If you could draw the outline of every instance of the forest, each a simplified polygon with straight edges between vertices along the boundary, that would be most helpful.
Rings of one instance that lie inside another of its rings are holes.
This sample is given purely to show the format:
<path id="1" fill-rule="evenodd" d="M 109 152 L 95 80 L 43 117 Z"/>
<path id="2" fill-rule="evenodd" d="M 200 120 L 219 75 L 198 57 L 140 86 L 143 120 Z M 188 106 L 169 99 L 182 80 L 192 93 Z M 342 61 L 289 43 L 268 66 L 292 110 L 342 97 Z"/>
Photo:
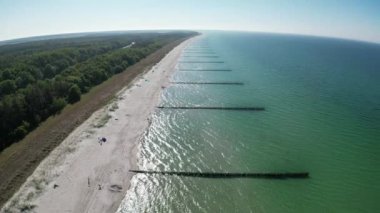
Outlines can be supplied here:
<path id="1" fill-rule="evenodd" d="M 76 37 L 53 39 L 4 45 L 0 46 L 0 151 L 23 138 L 43 121 L 49 117 L 58 113 L 68 104 L 73 104 L 81 99 L 81 95 L 87 92 L 93 87 L 103 82 L 112 76 L 125 70 L 129 67 L 166 44 L 193 35 L 193 32 L 130 32 L 128 33 L 102 34 L 95 33 Z"/>

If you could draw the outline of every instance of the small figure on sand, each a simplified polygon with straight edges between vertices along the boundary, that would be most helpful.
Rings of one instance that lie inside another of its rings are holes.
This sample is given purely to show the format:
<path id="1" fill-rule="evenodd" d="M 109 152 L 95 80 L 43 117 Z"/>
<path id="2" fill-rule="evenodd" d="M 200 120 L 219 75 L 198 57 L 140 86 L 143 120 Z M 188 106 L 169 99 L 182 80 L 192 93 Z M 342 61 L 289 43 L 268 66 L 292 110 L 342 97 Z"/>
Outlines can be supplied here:
<path id="1" fill-rule="evenodd" d="M 99 183 L 98 186 L 98 190 L 102 190 L 102 187 Z"/>
<path id="2" fill-rule="evenodd" d="M 98 137 L 98 142 L 101 146 L 102 144 L 103 143 L 104 143 L 108 140 L 104 137 Z"/>

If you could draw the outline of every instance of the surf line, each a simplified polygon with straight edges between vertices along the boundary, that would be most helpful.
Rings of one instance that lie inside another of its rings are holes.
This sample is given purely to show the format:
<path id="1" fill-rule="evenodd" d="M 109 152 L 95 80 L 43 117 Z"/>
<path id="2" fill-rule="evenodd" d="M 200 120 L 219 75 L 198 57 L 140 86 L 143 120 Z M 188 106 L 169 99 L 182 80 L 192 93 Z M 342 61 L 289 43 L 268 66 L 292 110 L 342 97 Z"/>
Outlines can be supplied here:
<path id="1" fill-rule="evenodd" d="M 129 172 L 147 174 L 148 174 L 171 175 L 189 177 L 211 178 L 252 178 L 273 179 L 287 179 L 291 178 L 296 179 L 304 179 L 309 178 L 309 173 L 307 172 L 297 172 L 293 173 L 289 172 L 281 173 L 231 173 L 197 172 L 186 172 L 164 171 L 156 171 L 134 170 L 129 170 Z"/>
<path id="2" fill-rule="evenodd" d="M 216 53 L 213 51 L 209 50 L 205 51 L 207 50 L 185 50 L 181 52 L 188 53 Z"/>
<path id="3" fill-rule="evenodd" d="M 244 85 L 244 83 L 242 82 L 169 82 L 172 84 L 199 84 L 199 85 L 203 84 L 207 84 L 214 85 L 212 84 L 219 85 Z"/>
<path id="4" fill-rule="evenodd" d="M 211 52 L 215 53 L 213 50 L 209 49 L 187 49 L 182 52 Z"/>
<path id="5" fill-rule="evenodd" d="M 209 56 L 217 56 L 217 54 L 215 53 L 191 53 L 187 52 L 181 55 L 194 55 Z"/>
<path id="6" fill-rule="evenodd" d="M 225 72 L 229 72 L 233 70 L 229 69 L 178 69 L 178 71 L 197 71 L 195 72 L 199 71 L 197 72 L 208 71 L 216 71 Z"/>
<path id="7" fill-rule="evenodd" d="M 186 52 L 182 52 L 182 54 L 203 54 L 208 55 L 206 54 L 211 55 L 217 55 L 217 53 L 213 52 L 204 52 L 196 51 L 198 52 L 192 51 L 184 51 Z"/>
<path id="8" fill-rule="evenodd" d="M 224 61 L 179 61 L 179 63 L 224 63 Z"/>
<path id="9" fill-rule="evenodd" d="M 265 108 L 263 107 L 223 107 L 205 106 L 166 106 L 157 106 L 158 109 L 162 109 L 187 110 L 193 110 L 197 109 L 202 110 L 221 110 L 246 111 L 265 111 Z"/>
<path id="10" fill-rule="evenodd" d="M 201 58 L 219 58 L 219 56 L 206 56 L 208 55 L 204 56 L 193 56 L 185 55 L 181 57 L 186 57 Z"/>
<path id="11" fill-rule="evenodd" d="M 183 50 L 186 51 L 199 51 L 210 52 L 214 52 L 214 50 L 212 48 L 208 47 L 194 47 L 190 48 L 187 48 Z"/>

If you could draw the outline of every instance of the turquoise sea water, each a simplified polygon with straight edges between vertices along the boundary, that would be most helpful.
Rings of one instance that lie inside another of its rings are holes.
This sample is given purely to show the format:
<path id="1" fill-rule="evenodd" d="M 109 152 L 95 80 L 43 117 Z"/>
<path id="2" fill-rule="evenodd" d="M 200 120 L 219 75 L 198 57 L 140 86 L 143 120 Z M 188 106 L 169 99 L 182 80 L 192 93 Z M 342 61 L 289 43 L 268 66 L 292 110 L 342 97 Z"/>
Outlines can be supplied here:
<path id="1" fill-rule="evenodd" d="M 225 63 L 178 63 L 178 69 L 231 69 L 231 72 L 206 71 L 201 72 L 185 71 L 176 71 L 171 80 L 185 82 L 204 82 L 237 81 L 245 85 L 172 85 L 164 90 L 161 106 L 225 106 L 229 107 L 252 106 L 266 107 L 264 112 L 209 110 L 156 110 L 152 123 L 140 147 L 138 169 L 160 171 L 239 172 L 310 172 L 310 179 L 267 180 L 263 179 L 215 179 L 139 174 L 133 177 L 131 187 L 118 211 L 123 212 L 333 212 L 379 212 L 380 205 L 380 45 L 367 43 L 334 39 L 285 35 L 223 32 L 219 33 L 206 33 L 199 39 L 191 44 L 183 55 L 181 61 L 221 61 Z"/>

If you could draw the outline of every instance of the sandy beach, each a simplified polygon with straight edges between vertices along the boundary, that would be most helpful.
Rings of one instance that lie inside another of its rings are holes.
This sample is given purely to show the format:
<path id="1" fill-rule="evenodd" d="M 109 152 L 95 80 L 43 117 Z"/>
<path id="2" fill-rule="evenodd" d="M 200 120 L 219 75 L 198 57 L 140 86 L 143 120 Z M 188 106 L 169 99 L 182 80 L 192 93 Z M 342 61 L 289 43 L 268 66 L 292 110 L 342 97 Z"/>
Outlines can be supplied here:
<path id="1" fill-rule="evenodd" d="M 114 100 L 102 109 L 96 112 L 73 132 L 43 161 L 15 195 L 10 199 L 0 212 L 12 212 L 22 209 L 41 213 L 48 212 L 115 212 L 128 189 L 132 175 L 128 170 L 135 168 L 138 144 L 150 122 L 150 117 L 160 100 L 161 91 L 168 85 L 169 79 L 176 65 L 182 51 L 192 39 L 190 39 L 177 46 L 169 53 L 155 66 L 136 79 L 132 84 L 120 91 Z M 107 138 L 105 143 L 98 142 L 101 137 Z"/>

